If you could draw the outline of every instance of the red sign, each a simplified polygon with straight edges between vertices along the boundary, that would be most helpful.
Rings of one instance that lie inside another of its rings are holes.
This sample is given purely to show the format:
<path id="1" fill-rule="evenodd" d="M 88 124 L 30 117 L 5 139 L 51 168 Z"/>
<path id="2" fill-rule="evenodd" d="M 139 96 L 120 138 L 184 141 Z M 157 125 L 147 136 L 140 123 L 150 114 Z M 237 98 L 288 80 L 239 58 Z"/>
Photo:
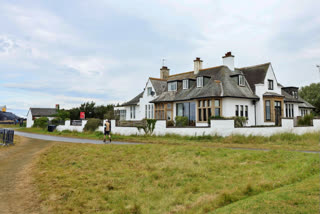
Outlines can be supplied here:
<path id="1" fill-rule="evenodd" d="M 80 112 L 80 119 L 85 119 L 85 112 Z"/>

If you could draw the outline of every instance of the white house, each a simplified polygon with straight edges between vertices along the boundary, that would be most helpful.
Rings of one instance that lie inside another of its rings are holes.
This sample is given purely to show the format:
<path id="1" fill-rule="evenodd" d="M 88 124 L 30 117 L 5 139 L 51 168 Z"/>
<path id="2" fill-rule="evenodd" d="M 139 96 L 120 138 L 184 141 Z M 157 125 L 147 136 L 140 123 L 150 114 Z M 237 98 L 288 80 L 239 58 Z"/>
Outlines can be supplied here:
<path id="1" fill-rule="evenodd" d="M 143 92 L 121 106 L 116 108 L 120 113 L 120 120 L 141 120 L 145 118 L 152 118 L 162 120 L 173 121 L 176 116 L 184 116 L 188 118 L 189 122 L 189 126 L 208 126 L 209 117 L 233 117 L 237 116 L 247 118 L 247 126 L 264 125 L 280 125 L 282 118 L 292 118 L 310 113 L 315 108 L 299 96 L 297 87 L 285 87 L 280 84 L 277 79 L 271 63 L 267 63 L 248 67 L 238 68 L 234 67 L 234 56 L 229 52 L 223 56 L 223 65 L 209 68 L 203 68 L 203 61 L 199 58 L 194 59 L 194 69 L 193 71 L 171 75 L 169 69 L 164 66 L 160 69 L 160 79 L 153 78 L 149 78 Z"/>
<path id="2" fill-rule="evenodd" d="M 30 108 L 27 115 L 27 122 L 26 127 L 29 128 L 33 126 L 35 118 L 36 119 L 42 117 L 48 117 L 49 120 L 51 120 L 55 117 L 53 115 L 57 113 L 57 109 L 55 108 Z"/>

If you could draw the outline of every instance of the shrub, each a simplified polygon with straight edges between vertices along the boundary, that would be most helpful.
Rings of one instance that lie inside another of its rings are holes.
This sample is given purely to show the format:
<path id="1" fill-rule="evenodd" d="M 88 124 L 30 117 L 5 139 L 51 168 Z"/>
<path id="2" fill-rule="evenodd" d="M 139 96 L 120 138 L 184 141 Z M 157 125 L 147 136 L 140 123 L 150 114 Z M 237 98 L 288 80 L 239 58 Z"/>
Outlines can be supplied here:
<path id="1" fill-rule="evenodd" d="M 150 135 L 152 134 L 155 128 L 155 123 L 156 125 L 157 120 L 153 119 L 145 119 L 142 121 L 145 121 L 145 123 L 142 123 L 146 125 L 137 126 L 137 128 L 140 132 L 141 129 L 144 130 L 145 134 Z"/>
<path id="2" fill-rule="evenodd" d="M 33 128 L 34 127 L 39 128 L 43 128 L 43 129 L 47 128 L 49 119 L 46 117 L 41 117 L 39 118 L 34 120 Z"/>
<path id="3" fill-rule="evenodd" d="M 84 131 L 92 131 L 92 132 L 96 130 L 99 126 L 101 123 L 100 119 L 92 118 L 88 119 L 88 120 L 84 128 Z"/>
<path id="4" fill-rule="evenodd" d="M 300 117 L 298 120 L 298 126 L 312 126 L 313 116 L 312 114 L 308 114 L 303 117 Z"/>
<path id="5" fill-rule="evenodd" d="M 59 117 L 57 117 L 53 119 L 52 118 L 51 123 L 52 125 L 56 125 L 57 126 L 61 124 L 59 123 L 63 120 Z"/>
<path id="6" fill-rule="evenodd" d="M 235 117 L 234 120 L 235 124 L 233 125 L 236 127 L 242 127 L 246 124 L 247 120 L 246 117 Z"/>
<path id="7" fill-rule="evenodd" d="M 176 116 L 175 118 L 176 126 L 179 127 L 184 127 L 188 125 L 188 121 L 189 123 L 188 117 L 182 116 Z"/>

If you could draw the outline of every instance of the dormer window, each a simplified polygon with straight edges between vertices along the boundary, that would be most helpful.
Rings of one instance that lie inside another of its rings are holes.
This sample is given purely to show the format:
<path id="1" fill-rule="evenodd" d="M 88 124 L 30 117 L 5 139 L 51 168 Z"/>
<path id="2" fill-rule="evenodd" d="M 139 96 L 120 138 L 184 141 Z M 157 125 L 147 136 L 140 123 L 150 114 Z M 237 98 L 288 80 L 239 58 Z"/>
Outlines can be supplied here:
<path id="1" fill-rule="evenodd" d="M 177 91 L 177 82 L 176 81 L 174 82 L 169 82 L 168 85 L 168 91 Z"/>
<path id="2" fill-rule="evenodd" d="M 241 86 L 245 86 L 245 82 L 244 77 L 243 75 L 239 75 L 238 78 L 238 85 Z"/>
<path id="3" fill-rule="evenodd" d="M 296 91 L 292 91 L 292 96 L 297 99 L 298 97 L 298 92 Z"/>
<path id="4" fill-rule="evenodd" d="M 149 96 L 153 95 L 152 94 L 152 87 L 148 87 L 147 90 L 148 97 Z"/>
<path id="5" fill-rule="evenodd" d="M 273 90 L 274 89 L 273 80 L 268 80 L 268 90 Z"/>
<path id="6" fill-rule="evenodd" d="M 189 89 L 189 80 L 187 79 L 185 80 L 183 80 L 183 89 Z"/>
<path id="7" fill-rule="evenodd" d="M 197 87 L 203 87 L 203 77 L 197 77 Z"/>

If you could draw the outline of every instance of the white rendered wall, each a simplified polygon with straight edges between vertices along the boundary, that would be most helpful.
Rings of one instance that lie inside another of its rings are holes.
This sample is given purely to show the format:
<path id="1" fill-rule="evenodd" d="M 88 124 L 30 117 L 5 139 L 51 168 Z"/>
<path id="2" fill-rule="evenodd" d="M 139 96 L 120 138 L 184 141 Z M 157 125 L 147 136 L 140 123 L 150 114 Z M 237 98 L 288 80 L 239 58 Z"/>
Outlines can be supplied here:
<path id="1" fill-rule="evenodd" d="M 274 122 L 264 122 L 264 109 L 263 94 L 267 92 L 271 92 L 276 93 L 281 95 L 281 86 L 278 86 L 278 83 L 272 67 L 271 65 L 270 65 L 266 74 L 266 76 L 263 84 L 256 84 L 255 87 L 255 93 L 260 99 L 257 103 L 257 125 L 274 125 Z M 273 90 L 269 90 L 268 87 L 268 80 L 273 80 L 274 88 Z M 284 108 L 286 107 L 281 107 Z"/>
<path id="2" fill-rule="evenodd" d="M 32 114 L 30 110 L 28 112 L 27 118 L 27 122 L 26 127 L 29 128 L 33 126 L 34 122 L 32 119 Z"/>
<path id="3" fill-rule="evenodd" d="M 310 132 L 320 132 L 320 119 L 313 119 L 314 126 L 310 127 L 294 127 L 293 119 L 282 119 L 282 127 L 252 127 L 234 128 L 234 120 L 211 120 L 211 127 L 205 127 L 183 128 L 166 128 L 166 120 L 161 120 L 157 121 L 154 132 L 155 135 L 175 134 L 185 136 L 215 135 L 224 136 L 222 137 L 233 135 L 243 135 L 247 136 L 251 135 L 258 136 L 270 136 L 274 134 L 281 133 L 289 133 L 302 134 Z M 115 121 L 111 121 L 112 127 L 112 133 L 115 133 L 123 135 L 144 135 L 143 131 L 139 132 L 137 128 L 133 127 L 115 127 Z"/>
<path id="4" fill-rule="evenodd" d="M 82 125 L 80 126 L 71 126 L 70 124 L 70 120 L 66 120 L 68 121 L 65 121 L 65 125 L 60 125 L 56 127 L 56 130 L 61 131 L 67 130 L 72 131 L 82 132 L 87 122 L 87 120 L 83 120 L 82 123 Z"/>
<path id="5" fill-rule="evenodd" d="M 239 117 L 240 115 L 240 105 L 243 105 L 244 107 L 244 117 L 245 115 L 245 107 L 247 104 L 248 108 L 248 121 L 246 125 L 250 126 L 255 125 L 254 105 L 252 104 L 252 100 L 248 99 L 230 98 L 223 98 L 222 101 L 222 116 L 227 117 L 234 117 L 235 115 L 236 105 L 239 105 Z"/>

